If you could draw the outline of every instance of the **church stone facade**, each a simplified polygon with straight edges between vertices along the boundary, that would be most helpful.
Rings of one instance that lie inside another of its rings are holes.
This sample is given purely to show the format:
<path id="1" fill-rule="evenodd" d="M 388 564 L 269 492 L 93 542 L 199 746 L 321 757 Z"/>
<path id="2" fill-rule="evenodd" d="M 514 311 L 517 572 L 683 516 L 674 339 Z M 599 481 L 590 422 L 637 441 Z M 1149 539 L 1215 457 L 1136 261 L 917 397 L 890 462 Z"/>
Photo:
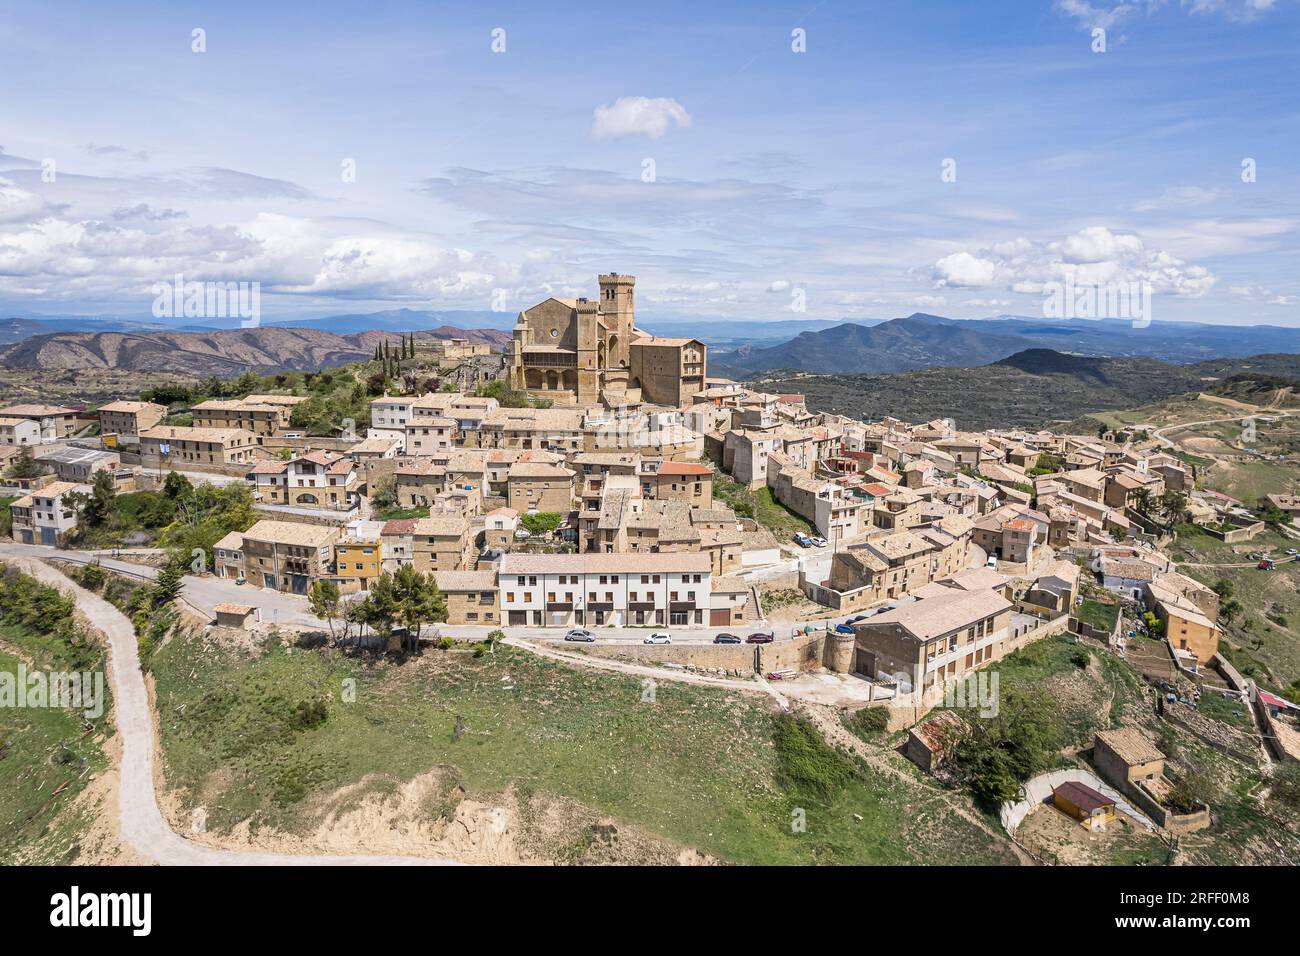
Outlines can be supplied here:
<path id="1" fill-rule="evenodd" d="M 634 318 L 634 277 L 613 273 L 599 276 L 599 299 L 548 299 L 518 314 L 511 352 L 511 385 L 536 397 L 553 399 L 557 404 L 635 404 L 641 402 L 681 407 L 705 387 L 707 346 L 697 339 L 656 337 L 636 328 Z"/>

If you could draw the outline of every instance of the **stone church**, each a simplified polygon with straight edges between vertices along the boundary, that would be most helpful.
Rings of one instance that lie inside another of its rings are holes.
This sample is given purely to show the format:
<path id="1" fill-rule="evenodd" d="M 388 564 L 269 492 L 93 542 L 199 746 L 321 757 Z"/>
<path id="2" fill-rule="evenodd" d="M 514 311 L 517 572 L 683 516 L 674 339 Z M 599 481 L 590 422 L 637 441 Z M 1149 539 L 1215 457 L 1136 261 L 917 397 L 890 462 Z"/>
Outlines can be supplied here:
<path id="1" fill-rule="evenodd" d="M 560 404 L 590 405 L 604 402 L 611 406 L 647 403 L 677 407 L 689 404 L 693 396 L 705 389 L 707 345 L 697 339 L 656 337 L 636 328 L 634 318 L 634 276 L 613 273 L 598 276 L 600 294 L 598 300 L 550 298 L 520 313 L 514 329 L 510 360 L 512 386 Z"/>

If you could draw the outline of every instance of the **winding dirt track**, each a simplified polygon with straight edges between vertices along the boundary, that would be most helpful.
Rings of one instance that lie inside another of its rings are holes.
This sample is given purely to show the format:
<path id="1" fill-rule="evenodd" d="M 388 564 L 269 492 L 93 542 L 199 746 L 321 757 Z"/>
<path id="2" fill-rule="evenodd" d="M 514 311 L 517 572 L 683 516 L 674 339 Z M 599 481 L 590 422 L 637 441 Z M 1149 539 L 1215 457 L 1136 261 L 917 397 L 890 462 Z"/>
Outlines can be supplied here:
<path id="1" fill-rule="evenodd" d="M 144 858 L 165 865 L 285 866 L 290 865 L 455 865 L 455 860 L 399 856 L 328 856 L 294 855 L 220 849 L 196 844 L 173 831 L 160 810 L 154 787 L 154 757 L 156 744 L 151 708 L 140 666 L 136 636 L 131 621 L 112 604 L 78 586 L 54 568 L 32 559 L 17 559 L 24 569 L 41 581 L 73 595 L 79 610 L 106 638 L 116 726 L 123 742 L 118 795 L 120 812 L 119 827 L 120 838 Z"/>

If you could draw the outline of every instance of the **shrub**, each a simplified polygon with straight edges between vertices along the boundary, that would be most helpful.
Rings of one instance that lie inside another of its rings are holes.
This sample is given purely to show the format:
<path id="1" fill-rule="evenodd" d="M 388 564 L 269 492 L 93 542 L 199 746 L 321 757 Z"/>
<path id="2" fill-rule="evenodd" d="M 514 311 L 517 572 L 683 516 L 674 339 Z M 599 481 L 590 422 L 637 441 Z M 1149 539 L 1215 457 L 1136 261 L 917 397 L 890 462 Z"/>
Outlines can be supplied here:
<path id="1" fill-rule="evenodd" d="M 862 737 L 878 735 L 887 729 L 888 721 L 888 714 L 884 708 L 878 707 L 864 707 L 855 712 L 847 718 L 846 723 L 850 730 Z"/>
<path id="2" fill-rule="evenodd" d="M 781 784 L 795 795 L 825 801 L 834 797 L 854 776 L 854 767 L 844 755 L 831 747 L 807 719 L 789 714 L 780 714 L 773 721 L 773 742 L 776 750 L 778 777 Z"/>
<path id="3" fill-rule="evenodd" d="M 289 715 L 288 722 L 290 727 L 294 730 L 304 730 L 324 722 L 329 715 L 324 701 L 318 699 L 310 701 L 300 701 L 294 706 Z"/>

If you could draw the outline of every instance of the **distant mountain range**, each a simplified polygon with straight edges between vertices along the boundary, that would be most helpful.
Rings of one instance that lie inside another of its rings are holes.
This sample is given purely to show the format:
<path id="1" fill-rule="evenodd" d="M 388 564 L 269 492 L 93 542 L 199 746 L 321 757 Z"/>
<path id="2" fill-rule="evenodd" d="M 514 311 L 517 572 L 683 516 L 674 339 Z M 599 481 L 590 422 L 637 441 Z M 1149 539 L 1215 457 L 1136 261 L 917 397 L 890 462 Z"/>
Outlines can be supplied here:
<path id="1" fill-rule="evenodd" d="M 398 333 L 375 329 L 345 335 L 316 329 L 265 326 L 257 328 L 209 332 L 57 332 L 31 336 L 0 351 L 0 367 L 14 369 L 80 369 L 113 368 L 139 371 L 171 372 L 199 377 L 239 375 L 248 370 L 264 373 L 280 370 L 314 371 L 370 358 L 377 344 L 385 340 L 398 341 Z M 445 326 L 412 332 L 417 339 L 466 338 L 474 342 L 485 342 L 499 349 L 511 339 L 506 332 L 490 329 L 469 330 Z"/>
<path id="2" fill-rule="evenodd" d="M 779 345 L 720 354 L 710 362 L 710 374 L 741 379 L 780 368 L 825 373 L 886 373 L 933 367 L 963 367 L 994 361 L 1034 347 L 1091 356 L 1148 357 L 1182 365 L 1216 357 L 1241 357 L 1264 353 L 1300 352 L 1300 329 L 1266 326 L 1223 326 L 1181 322 L 1157 323 L 1137 329 L 1129 321 L 1111 320 L 1051 321 L 1017 317 L 962 321 L 920 313 L 867 326 L 853 322 L 802 333 Z"/>
<path id="3" fill-rule="evenodd" d="M 830 320 L 728 320 L 721 317 L 638 317 L 639 326 L 661 335 L 691 335 L 710 344 L 710 374 L 744 380 L 780 369 L 841 374 L 882 374 L 934 367 L 966 367 L 993 362 L 1028 349 L 1042 348 L 1083 356 L 1148 357 L 1175 364 L 1189 364 L 1213 358 L 1300 351 L 1300 329 L 1271 326 L 1229 326 L 1182 322 L 1155 322 L 1140 329 L 1123 320 L 1050 320 L 1010 315 L 978 320 L 954 320 L 920 312 L 903 318 Z M 179 326 L 112 316 L 26 316 L 0 321 L 0 364 L 12 367 L 90 367 L 70 364 L 113 361 L 150 362 L 160 369 L 179 362 L 187 373 L 197 359 L 187 349 L 174 350 L 167 344 L 174 335 L 232 336 L 216 342 L 247 342 L 230 334 L 280 330 L 305 336 L 266 338 L 266 343 L 320 342 L 320 346 L 238 346 L 232 356 L 223 356 L 223 346 L 198 346 L 198 355 L 211 355 L 216 365 L 203 374 L 224 374 L 227 369 L 243 369 L 245 357 L 261 369 L 283 354 L 292 367 L 323 366 L 336 352 L 345 361 L 357 353 L 356 342 L 312 338 L 314 332 L 346 338 L 372 332 L 400 333 L 432 331 L 439 337 L 479 335 L 503 347 L 515 322 L 514 312 L 476 311 L 427 311 L 404 308 L 370 313 L 345 313 L 314 318 L 265 320 L 258 330 L 239 329 L 237 318 Z M 131 337 L 124 340 L 94 337 L 113 335 Z"/>
<path id="4" fill-rule="evenodd" d="M 822 372 L 880 373 L 934 366 L 985 364 L 1024 349 L 1024 340 L 1014 336 L 984 331 L 975 323 L 946 323 L 933 321 L 933 317 L 920 315 L 888 321 L 871 327 L 855 324 L 842 324 L 819 331 L 806 331 L 789 341 L 777 346 L 736 353 L 711 364 L 714 375 L 731 371 L 753 373 L 788 368 Z"/>
<path id="5" fill-rule="evenodd" d="M 1044 349 L 1028 349 L 983 366 L 934 368 L 890 374 L 767 374 L 756 379 L 756 385 L 769 392 L 805 394 L 808 407 L 872 421 L 889 415 L 913 422 L 951 416 L 963 430 L 1016 426 L 1034 427 L 1074 419 L 1090 413 L 1136 407 L 1184 393 L 1217 390 L 1236 396 L 1250 394 L 1252 381 L 1270 389 L 1286 379 L 1300 396 L 1300 354 L 1266 354 L 1243 358 L 1216 359 L 1182 366 L 1145 357 L 1085 357 Z"/>
<path id="6" fill-rule="evenodd" d="M 466 330 L 485 329 L 507 331 L 513 328 L 516 314 L 487 311 L 426 311 L 407 309 L 398 309 L 367 313 L 342 314 L 300 319 L 282 318 L 264 320 L 258 328 L 316 329 L 343 335 L 375 330 L 397 333 L 419 331 L 448 326 Z M 139 320 L 127 318 L 96 316 L 28 316 L 0 319 L 0 345 L 13 344 L 31 336 L 60 332 L 216 332 L 242 329 L 240 318 L 206 319 L 183 323 Z"/>

